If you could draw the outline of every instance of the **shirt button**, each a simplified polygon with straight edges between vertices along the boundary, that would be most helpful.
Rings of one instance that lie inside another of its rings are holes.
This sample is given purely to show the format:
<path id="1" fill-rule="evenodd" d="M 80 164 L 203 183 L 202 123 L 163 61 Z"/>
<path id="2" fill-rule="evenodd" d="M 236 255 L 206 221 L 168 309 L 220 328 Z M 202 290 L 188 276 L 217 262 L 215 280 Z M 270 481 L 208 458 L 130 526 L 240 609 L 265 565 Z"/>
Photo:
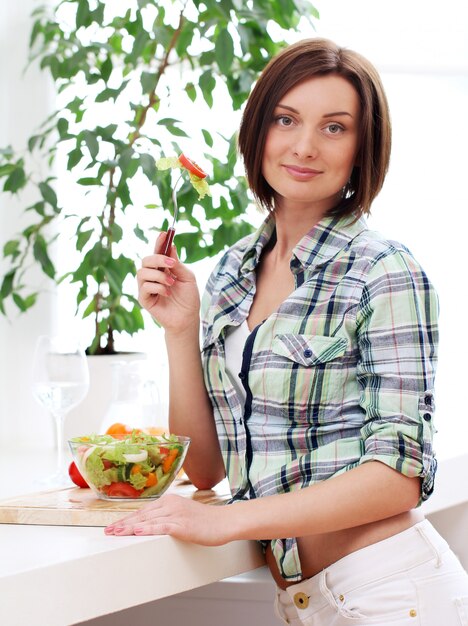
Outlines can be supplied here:
<path id="1" fill-rule="evenodd" d="M 238 376 L 240 380 L 245 380 L 246 378 L 246 374 L 242 372 L 241 371 L 238 375 Z"/>
<path id="2" fill-rule="evenodd" d="M 303 354 L 305 358 L 309 358 L 312 357 L 313 352 L 309 349 L 305 349 L 303 353 Z"/>
<path id="3" fill-rule="evenodd" d="M 301 609 L 305 609 L 308 607 L 309 603 L 309 598 L 306 594 L 302 592 L 297 592 L 299 593 L 294 594 L 293 600 L 297 608 Z"/>
<path id="4" fill-rule="evenodd" d="M 432 416 L 431 415 L 430 413 L 424 413 L 423 418 L 426 421 L 430 421 Z"/>

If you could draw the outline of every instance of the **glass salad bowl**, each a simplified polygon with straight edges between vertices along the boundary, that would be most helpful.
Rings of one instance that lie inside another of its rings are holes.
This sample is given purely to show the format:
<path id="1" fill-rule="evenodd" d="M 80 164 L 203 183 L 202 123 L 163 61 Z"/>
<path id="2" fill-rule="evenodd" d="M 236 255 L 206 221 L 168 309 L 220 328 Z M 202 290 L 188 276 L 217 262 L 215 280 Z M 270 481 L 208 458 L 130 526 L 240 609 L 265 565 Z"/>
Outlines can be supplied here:
<path id="1" fill-rule="evenodd" d="M 68 441 L 76 465 L 85 480 L 98 497 L 105 500 L 152 499 L 159 498 L 169 487 L 182 467 L 190 442 L 188 437 L 172 435 L 156 436 L 136 431 L 126 436 L 94 435 L 73 438 Z"/>

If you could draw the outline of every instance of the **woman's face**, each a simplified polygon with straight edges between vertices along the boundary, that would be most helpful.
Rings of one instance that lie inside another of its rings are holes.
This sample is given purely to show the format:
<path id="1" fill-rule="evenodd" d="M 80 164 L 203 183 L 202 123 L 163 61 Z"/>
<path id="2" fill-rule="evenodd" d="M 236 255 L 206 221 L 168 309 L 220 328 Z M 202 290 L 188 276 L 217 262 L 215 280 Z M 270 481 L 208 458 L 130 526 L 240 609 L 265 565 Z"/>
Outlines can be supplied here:
<path id="1" fill-rule="evenodd" d="M 331 75 L 312 77 L 297 85 L 283 96 L 274 110 L 273 119 L 267 134 L 263 158 L 262 172 L 266 180 L 275 192 L 275 209 L 283 209 L 288 207 L 309 208 L 317 215 L 323 215 L 336 205 L 351 174 L 359 147 L 360 103 L 356 90 L 347 80 L 337 75 Z"/>

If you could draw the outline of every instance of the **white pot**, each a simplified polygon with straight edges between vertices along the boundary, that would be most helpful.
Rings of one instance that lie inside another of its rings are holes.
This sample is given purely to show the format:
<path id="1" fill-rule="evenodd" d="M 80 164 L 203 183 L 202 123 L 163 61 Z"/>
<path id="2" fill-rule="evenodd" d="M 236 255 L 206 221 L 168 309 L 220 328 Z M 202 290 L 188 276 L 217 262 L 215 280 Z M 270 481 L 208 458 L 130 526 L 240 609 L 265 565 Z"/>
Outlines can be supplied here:
<path id="1" fill-rule="evenodd" d="M 121 353 L 114 355 L 87 356 L 90 375 L 90 384 L 89 391 L 84 401 L 66 416 L 64 427 L 65 440 L 73 437 L 86 435 L 92 433 L 103 433 L 111 423 L 122 422 L 132 427 L 153 426 L 167 426 L 167 401 L 166 397 L 167 383 L 162 368 L 150 362 L 145 353 Z M 151 385 L 151 399 L 149 399 L 147 391 L 148 385 Z"/>

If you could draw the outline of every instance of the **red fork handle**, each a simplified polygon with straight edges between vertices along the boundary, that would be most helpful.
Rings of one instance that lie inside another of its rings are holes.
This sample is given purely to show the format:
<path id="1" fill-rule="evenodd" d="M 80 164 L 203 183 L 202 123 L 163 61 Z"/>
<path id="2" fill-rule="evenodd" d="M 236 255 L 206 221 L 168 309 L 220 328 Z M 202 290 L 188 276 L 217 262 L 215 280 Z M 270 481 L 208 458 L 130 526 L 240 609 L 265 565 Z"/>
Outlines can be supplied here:
<path id="1" fill-rule="evenodd" d="M 175 231 L 174 227 L 170 227 L 167 232 L 166 235 L 161 252 L 162 254 L 166 256 L 170 256 L 170 252 L 174 237 L 175 233 Z"/>

